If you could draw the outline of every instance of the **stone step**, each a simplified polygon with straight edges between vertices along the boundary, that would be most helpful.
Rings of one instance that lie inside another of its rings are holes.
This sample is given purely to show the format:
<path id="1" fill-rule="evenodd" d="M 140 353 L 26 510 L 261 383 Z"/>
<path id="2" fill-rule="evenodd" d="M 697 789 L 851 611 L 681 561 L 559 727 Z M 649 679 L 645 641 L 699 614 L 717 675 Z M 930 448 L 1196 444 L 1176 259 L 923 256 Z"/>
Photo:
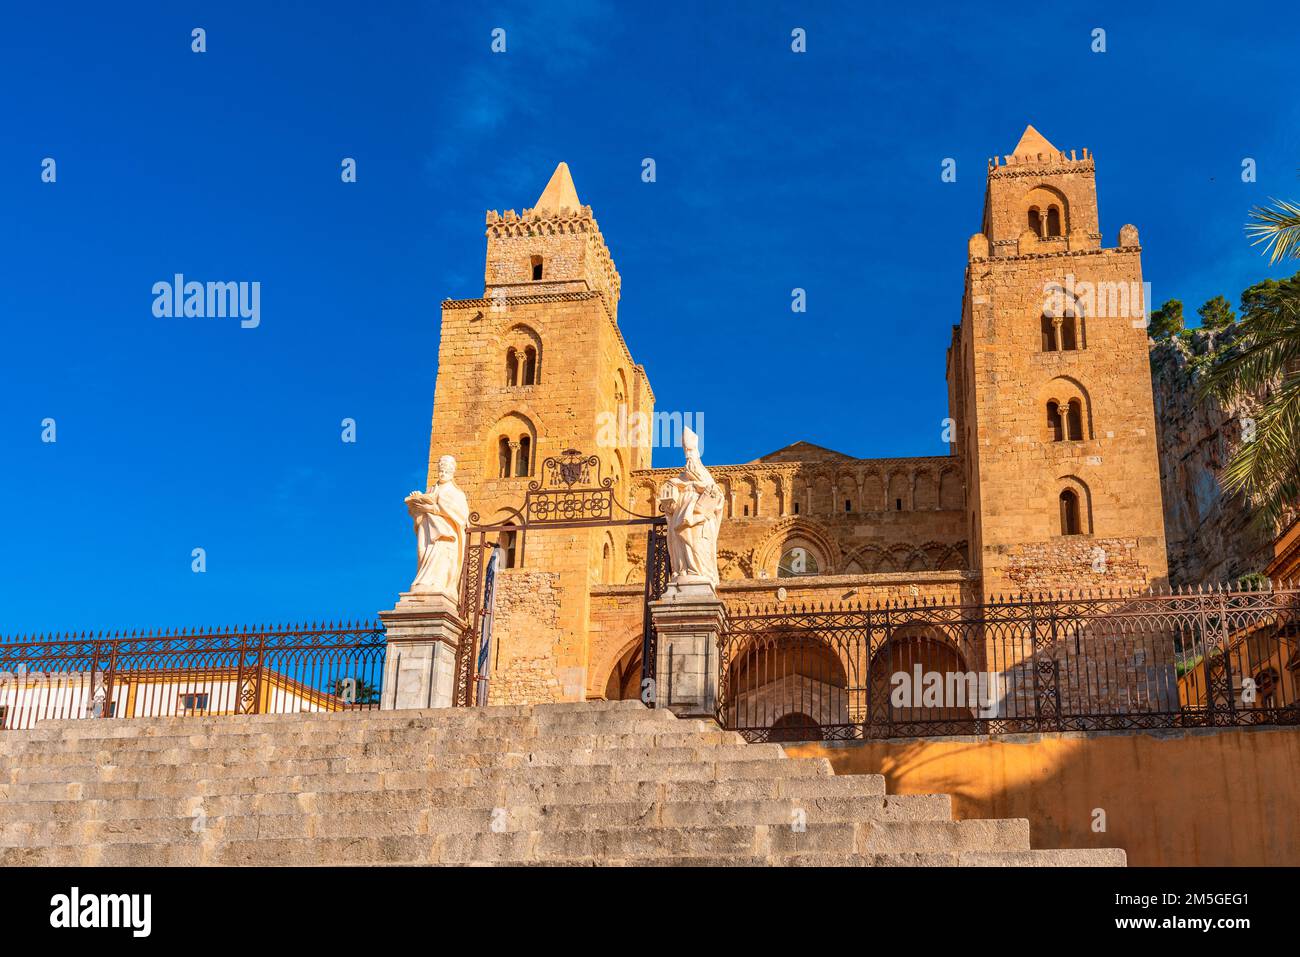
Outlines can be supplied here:
<path id="1" fill-rule="evenodd" d="M 949 820 L 953 810 L 947 794 L 905 794 L 886 797 L 883 779 L 857 778 L 828 780 L 862 780 L 862 788 L 839 788 L 840 794 L 798 794 L 799 780 L 790 781 L 792 794 L 776 797 L 771 788 L 753 788 L 750 793 L 716 794 L 716 787 L 707 792 L 698 783 L 606 785 L 600 791 L 571 795 L 547 787 L 535 792 L 522 788 L 404 788 L 397 791 L 289 792 L 177 798 L 158 797 L 111 801 L 6 801 L 3 826 L 16 822 L 78 822 L 82 820 L 129 820 L 182 817 L 190 819 L 200 812 L 210 819 L 242 814 L 371 814 L 397 810 L 451 811 L 481 821 L 502 806 L 515 822 L 517 815 L 555 820 L 596 813 L 631 813 L 651 805 L 668 807 L 665 814 L 680 823 L 744 813 L 757 823 L 774 824 L 788 822 L 792 809 L 803 809 L 810 820 L 893 819 Z"/>
<path id="2" fill-rule="evenodd" d="M 824 759 L 699 761 L 675 764 L 606 764 L 535 766 L 512 768 L 473 768 L 453 770 L 412 770 L 362 771 L 354 768 L 313 773 L 267 775 L 250 768 L 216 769 L 178 766 L 152 769 L 142 780 L 126 775 L 115 777 L 111 768 L 103 768 L 83 780 L 71 781 L 51 769 L 16 769 L 10 775 L 48 775 L 44 781 L 27 778 L 0 784 L 0 797 L 11 801 L 57 797 L 69 800 L 124 797 L 181 796 L 268 791 L 339 790 L 370 789 L 376 787 L 468 787 L 505 784 L 509 782 L 571 784 L 591 782 L 690 781 L 833 777 L 829 762 Z M 41 784 L 54 786 L 50 789 L 28 790 Z M 229 772 L 220 775 L 208 773 L 214 770 Z"/>
<path id="3" fill-rule="evenodd" d="M 458 708 L 391 711 L 309 712 L 286 714 L 201 716 L 172 716 L 141 718 L 73 719 L 44 720 L 21 734 L 30 740 L 48 740 L 63 737 L 133 737 L 166 734 L 233 734 L 250 731 L 340 730 L 344 728 L 441 727 L 448 728 L 494 724 L 520 726 L 531 723 L 554 727 L 590 724 L 610 730 L 624 724 L 658 725 L 668 723 L 717 727 L 712 721 L 680 719 L 665 709 L 649 709 L 634 701 L 595 702 L 527 706 L 505 706 L 468 709 Z"/>
<path id="4" fill-rule="evenodd" d="M 845 855 L 789 854 L 762 856 L 741 854 L 698 857 L 609 858 L 602 860 L 554 860 L 512 861 L 510 866 L 555 867 L 598 864 L 603 867 L 763 867 L 767 866 L 858 867 L 1125 867 L 1127 854 L 1121 849 L 1030 850 L 878 853 Z M 105 848 L 52 847 L 0 849 L 0 866 L 196 866 L 207 862 L 199 849 L 193 845 L 112 845 L 105 854 Z M 382 852 L 367 859 L 359 842 L 342 840 L 322 849 L 322 862 L 301 861 L 300 866 L 373 866 L 377 863 L 392 866 L 466 866 L 458 862 L 436 863 L 421 858 L 418 838 L 409 840 L 405 848 L 397 839 L 379 839 L 385 846 Z M 416 853 L 402 856 L 414 844 Z"/>
<path id="5" fill-rule="evenodd" d="M 279 733 L 255 732 L 225 735 L 170 735 L 131 738 L 69 738 L 27 743 L 7 741 L 0 736 L 0 767 L 12 761 L 49 763 L 51 756 L 133 752 L 152 753 L 174 750 L 247 749 L 274 747 L 280 750 L 314 748 L 325 750 L 350 745 L 379 747 L 435 749 L 447 753 L 525 749 L 544 742 L 547 750 L 640 747 L 685 747 L 746 744 L 743 734 L 715 728 L 691 730 L 681 722 L 674 725 L 657 724 L 655 731 L 587 734 L 569 734 L 566 729 L 511 729 L 511 733 L 500 733 L 496 728 L 469 734 L 464 730 L 414 728 Z"/>
<path id="6" fill-rule="evenodd" d="M 1028 851 L 1028 821 L 993 821 L 809 824 L 802 830 L 770 825 L 693 826 L 649 828 L 643 826 L 467 833 L 346 834 L 337 836 L 228 838 L 211 832 L 189 833 L 189 840 L 168 833 L 163 840 L 131 840 L 127 831 L 115 834 L 123 840 L 0 848 L 0 864 L 74 864 L 108 866 L 199 864 L 271 866 L 335 863 L 373 863 L 509 864 L 535 862 L 593 864 L 687 858 L 702 861 L 737 856 L 777 859 L 794 855 L 833 855 L 837 860 L 854 854 L 955 853 L 966 851 Z"/>
<path id="7" fill-rule="evenodd" d="M 1039 849 L 1035 850 L 986 850 L 942 852 L 907 852 L 840 855 L 832 854 L 796 854 L 765 858 L 750 856 L 721 857 L 694 859 L 689 858 L 611 861 L 602 862 L 602 866 L 696 866 L 725 866 L 856 867 L 945 867 L 962 866 L 985 867 L 1126 867 L 1126 853 L 1121 849 Z M 524 866 L 533 866 L 540 862 L 529 862 Z"/>
<path id="8" fill-rule="evenodd" d="M 319 760 L 348 757 L 408 756 L 422 760 L 432 757 L 454 759 L 483 754 L 562 752 L 567 753 L 604 753 L 654 750 L 666 753 L 708 750 L 723 754 L 748 749 L 758 755 L 780 757 L 779 745 L 751 745 L 730 731 L 702 733 L 667 733 L 652 735 L 550 735 L 465 738 L 427 735 L 394 740 L 389 738 L 329 741 L 317 743 L 275 742 L 273 737 L 252 739 L 248 743 L 223 739 L 198 740 L 170 738 L 106 747 L 102 743 L 71 749 L 38 748 L 20 755 L 0 755 L 0 772 L 16 767 L 56 766 L 202 763 L 223 764 L 276 759 Z"/>
<path id="9" fill-rule="evenodd" d="M 516 804 L 610 803 L 645 801 L 773 800 L 787 798 L 806 800 L 849 797 L 871 798 L 885 795 L 884 777 L 878 775 L 779 777 L 775 776 L 667 781 L 652 779 L 614 782 L 606 780 L 543 782 L 506 777 L 482 783 L 428 781 L 428 775 L 404 772 L 399 774 L 340 775 L 273 781 L 262 779 L 225 779 L 196 788 L 191 781 L 158 787 L 147 782 L 115 782 L 0 786 L 0 796 L 6 809 L 30 808 L 33 820 L 46 812 L 41 806 L 59 802 L 68 807 L 90 806 L 100 802 L 120 804 L 127 815 L 149 816 L 143 802 L 152 800 L 180 802 L 185 814 L 214 800 L 245 801 L 296 800 L 300 794 L 330 795 L 341 800 L 369 800 L 371 796 L 416 791 L 430 795 L 431 806 L 491 808 Z M 947 795 L 928 795 L 926 799 L 944 802 L 944 818 L 951 813 Z"/>
<path id="10" fill-rule="evenodd" d="M 99 754 L 99 763 L 87 764 L 85 755 L 75 762 L 52 760 L 46 763 L 16 763 L 0 768 L 0 780 L 15 784 L 75 780 L 127 780 L 142 776 L 158 782 L 194 780 L 248 775 L 252 770 L 261 776 L 289 776 L 350 772 L 360 773 L 399 770 L 459 771 L 475 769 L 528 770 L 550 767 L 621 766 L 689 766 L 701 762 L 714 763 L 771 761 L 779 774 L 787 763 L 779 745 L 720 745 L 715 747 L 508 751 L 458 754 L 410 754 L 399 749 L 385 754 L 368 753 L 362 745 L 338 749 L 342 753 L 326 757 L 301 758 L 281 754 L 277 750 L 166 752 L 156 755 L 128 752 Z M 808 758 L 789 761 L 795 765 Z"/>
<path id="11" fill-rule="evenodd" d="M 597 716 L 572 715 L 550 720 L 531 720 L 491 719 L 475 723 L 453 724 L 432 720 L 401 724 L 390 722 L 372 723 L 362 720 L 338 722 L 332 727 L 327 723 L 311 722 L 294 727 L 290 725 L 238 725 L 227 729 L 196 724 L 198 719 L 181 719 L 184 723 L 162 728 L 125 727 L 109 722 L 63 730 L 32 738 L 41 728 L 5 736 L 0 742 L 0 753 L 20 754 L 34 748 L 93 747 L 89 742 L 98 741 L 107 747 L 166 737 L 205 740 L 230 738 L 236 741 L 261 737 L 283 738 L 298 735 L 319 735 L 326 736 L 369 735 L 385 732 L 415 736 L 423 733 L 468 737 L 604 734 L 634 734 L 651 735 L 667 731 L 683 733 L 720 731 L 714 721 L 663 719 L 653 717 L 667 712 L 643 712 L 633 714 L 622 713 L 612 720 L 602 720 Z"/>
<path id="12" fill-rule="evenodd" d="M 204 815 L 161 811 L 154 815 L 119 814 L 110 802 L 97 802 L 73 815 L 8 815 L 0 827 L 0 847 L 103 844 L 127 842 L 220 841 L 292 838 L 387 836 L 583 829 L 705 827 L 766 825 L 793 829 L 804 826 L 874 822 L 883 826 L 952 824 L 944 804 L 879 797 L 811 800 L 632 802 L 599 804 L 511 805 L 498 808 L 431 807 L 426 804 L 387 800 L 358 808 L 336 800 L 334 795 L 315 795 L 314 800 L 291 802 L 273 810 L 271 801 L 249 808 L 250 801 L 237 802 L 224 814 L 204 802 L 192 802 Z"/>
<path id="13" fill-rule="evenodd" d="M 835 776 L 827 759 L 790 759 L 779 744 L 751 745 L 707 720 L 683 720 L 632 701 L 425 711 L 57 721 L 0 737 L 0 865 L 371 865 L 376 864 L 649 865 L 1123 865 L 1123 851 L 1040 852 L 1031 850 L 1027 820 L 952 820 L 948 795 L 887 796 L 881 775 Z"/>

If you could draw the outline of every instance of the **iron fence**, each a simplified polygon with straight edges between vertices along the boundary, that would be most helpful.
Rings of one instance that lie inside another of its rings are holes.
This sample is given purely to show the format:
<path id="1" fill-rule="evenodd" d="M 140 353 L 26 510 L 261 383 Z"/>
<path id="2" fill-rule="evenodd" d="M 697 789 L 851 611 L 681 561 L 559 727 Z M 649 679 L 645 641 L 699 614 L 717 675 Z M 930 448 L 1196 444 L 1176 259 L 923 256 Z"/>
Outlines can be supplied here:
<path id="1" fill-rule="evenodd" d="M 361 623 L 225 629 L 216 628 L 152 632 L 89 633 L 0 639 L 0 729 L 29 728 L 39 720 L 94 718 L 349 711 L 379 708 L 386 644 L 382 625 Z"/>
<path id="2" fill-rule="evenodd" d="M 821 606 L 729 607 L 719 650 L 718 721 L 754 741 L 835 739 L 1261 725 L 1300 723 L 1300 590 L 1282 589 L 1037 596 L 975 604 L 932 602 Z"/>

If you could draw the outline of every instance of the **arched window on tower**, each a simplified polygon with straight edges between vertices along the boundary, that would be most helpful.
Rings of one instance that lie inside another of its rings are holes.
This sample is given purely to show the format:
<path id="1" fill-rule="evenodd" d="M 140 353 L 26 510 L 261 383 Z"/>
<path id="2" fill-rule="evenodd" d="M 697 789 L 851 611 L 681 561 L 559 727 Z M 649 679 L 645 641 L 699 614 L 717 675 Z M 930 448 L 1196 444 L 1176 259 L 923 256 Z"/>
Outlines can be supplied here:
<path id="1" fill-rule="evenodd" d="M 543 277 L 543 261 L 542 257 L 538 255 L 531 256 L 531 277 L 533 281 L 540 281 Z"/>
<path id="2" fill-rule="evenodd" d="M 1044 314 L 1041 318 L 1042 352 L 1057 351 L 1058 347 L 1057 338 L 1057 329 L 1055 320 L 1051 315 Z"/>
<path id="3" fill-rule="evenodd" d="M 512 347 L 507 350 L 506 357 L 506 385 L 510 387 L 514 386 L 518 383 L 519 361 L 519 357 L 515 349 Z"/>
<path id="4" fill-rule="evenodd" d="M 1040 211 L 1035 205 L 1028 210 L 1028 229 L 1040 237 L 1042 236 L 1042 221 Z"/>
<path id="5" fill-rule="evenodd" d="M 531 456 L 531 438 L 527 435 L 522 435 L 519 439 L 518 450 L 515 473 L 516 477 L 525 477 L 530 474 Z"/>
<path id="6" fill-rule="evenodd" d="M 1065 437 L 1065 432 L 1063 418 L 1058 401 L 1052 400 L 1047 403 L 1047 423 L 1049 440 L 1055 442 L 1063 441 Z"/>
<path id="7" fill-rule="evenodd" d="M 1047 216 L 1047 228 L 1046 235 L 1050 237 L 1057 237 L 1062 236 L 1060 207 L 1052 205 L 1048 207 Z"/>
<path id="8" fill-rule="evenodd" d="M 1060 323 L 1060 349 L 1068 351 L 1078 350 L 1077 321 L 1074 316 L 1065 316 Z"/>
<path id="9" fill-rule="evenodd" d="M 510 440 L 505 435 L 498 438 L 498 478 L 507 478 L 511 477 L 512 453 L 510 446 Z"/>
<path id="10" fill-rule="evenodd" d="M 1080 535 L 1080 502 L 1078 493 L 1072 489 L 1065 489 L 1060 492 L 1059 499 L 1061 530 L 1061 535 Z"/>
<path id="11" fill-rule="evenodd" d="M 1082 404 L 1079 399 L 1070 399 L 1067 408 L 1067 436 L 1070 441 L 1079 441 L 1083 439 L 1083 425 Z"/>
<path id="12" fill-rule="evenodd" d="M 536 349 L 530 345 L 524 348 L 523 355 L 521 385 L 533 385 L 537 383 L 537 354 Z"/>

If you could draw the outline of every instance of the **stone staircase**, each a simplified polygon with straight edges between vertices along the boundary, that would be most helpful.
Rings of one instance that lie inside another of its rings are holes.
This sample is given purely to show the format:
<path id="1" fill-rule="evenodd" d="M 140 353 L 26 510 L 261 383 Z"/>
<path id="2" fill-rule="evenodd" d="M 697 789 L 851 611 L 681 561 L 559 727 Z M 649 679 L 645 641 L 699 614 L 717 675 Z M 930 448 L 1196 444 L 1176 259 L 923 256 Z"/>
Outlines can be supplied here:
<path id="1" fill-rule="evenodd" d="M 835 776 L 825 759 L 788 759 L 779 745 L 746 745 L 737 734 L 628 701 L 416 711 L 42 722 L 32 730 L 0 733 L 0 865 L 457 865 L 1124 865 L 1123 850 L 1030 850 L 1027 820 L 953 820 L 947 795 L 887 796 L 880 775 Z"/>

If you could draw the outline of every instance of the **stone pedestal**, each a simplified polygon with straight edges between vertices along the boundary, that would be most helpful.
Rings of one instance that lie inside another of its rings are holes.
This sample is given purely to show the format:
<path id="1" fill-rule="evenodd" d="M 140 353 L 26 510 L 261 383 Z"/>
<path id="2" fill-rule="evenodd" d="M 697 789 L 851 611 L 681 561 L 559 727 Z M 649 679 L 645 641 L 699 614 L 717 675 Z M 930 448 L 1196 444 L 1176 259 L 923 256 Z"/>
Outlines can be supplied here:
<path id="1" fill-rule="evenodd" d="M 650 603 L 651 613 L 657 634 L 658 652 L 656 667 L 656 706 L 667 708 L 680 716 L 714 717 L 717 703 L 718 640 L 725 621 L 725 607 L 710 582 L 671 584 L 661 599 Z"/>
<path id="2" fill-rule="evenodd" d="M 384 624 L 388 641 L 381 696 L 381 708 L 385 710 L 452 707 L 456 684 L 455 668 L 457 652 L 464 635 L 465 624 L 458 616 L 456 603 L 447 595 L 440 593 L 404 592 L 394 609 L 380 612 L 379 617 Z"/>

